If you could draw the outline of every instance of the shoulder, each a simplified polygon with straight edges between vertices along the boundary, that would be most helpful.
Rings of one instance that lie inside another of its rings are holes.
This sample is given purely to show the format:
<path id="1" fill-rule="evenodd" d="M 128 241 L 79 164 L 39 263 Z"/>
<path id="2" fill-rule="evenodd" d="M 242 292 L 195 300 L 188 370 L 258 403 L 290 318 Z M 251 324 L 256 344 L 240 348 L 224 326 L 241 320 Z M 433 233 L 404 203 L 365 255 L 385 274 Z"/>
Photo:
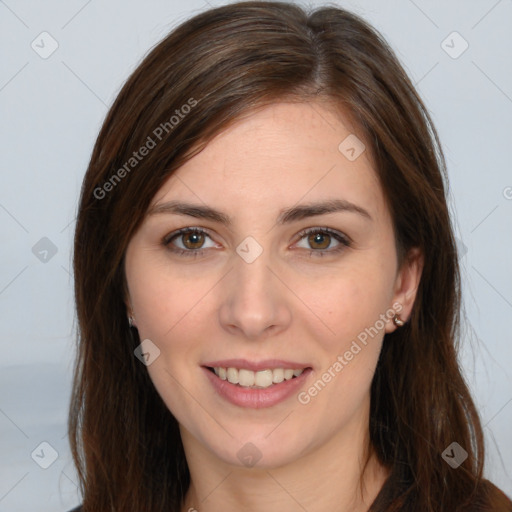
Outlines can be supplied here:
<path id="1" fill-rule="evenodd" d="M 488 480 L 483 479 L 478 481 L 471 491 L 466 494 L 465 499 L 461 496 L 459 504 L 456 508 L 456 512 L 512 512 L 512 501 L 504 492 Z M 395 474 L 395 479 L 388 478 L 377 497 L 370 508 L 368 512 L 389 512 L 393 511 L 408 512 L 418 509 L 418 496 L 409 481 L 398 479 Z M 440 506 L 437 510 L 447 511 L 446 506 Z"/>
<path id="2" fill-rule="evenodd" d="M 464 512 L 512 512 L 512 501 L 506 494 L 491 482 L 487 480 L 482 480 L 475 492 L 470 504 L 461 510 Z"/>

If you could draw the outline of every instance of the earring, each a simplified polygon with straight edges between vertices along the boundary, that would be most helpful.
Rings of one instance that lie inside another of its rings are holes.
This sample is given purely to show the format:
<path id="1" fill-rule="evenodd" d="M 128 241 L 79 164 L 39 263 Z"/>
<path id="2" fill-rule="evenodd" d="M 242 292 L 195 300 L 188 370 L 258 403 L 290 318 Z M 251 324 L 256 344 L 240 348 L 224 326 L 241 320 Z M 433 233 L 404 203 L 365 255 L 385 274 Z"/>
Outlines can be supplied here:
<path id="1" fill-rule="evenodd" d="M 129 327 L 133 327 L 133 322 L 134 318 L 130 315 L 128 315 L 128 319 Z"/>
<path id="2" fill-rule="evenodd" d="M 393 320 L 394 324 L 398 327 L 402 327 L 404 325 L 404 321 L 402 319 L 401 321 L 400 315 L 396 314 L 395 315 L 393 318 Z"/>

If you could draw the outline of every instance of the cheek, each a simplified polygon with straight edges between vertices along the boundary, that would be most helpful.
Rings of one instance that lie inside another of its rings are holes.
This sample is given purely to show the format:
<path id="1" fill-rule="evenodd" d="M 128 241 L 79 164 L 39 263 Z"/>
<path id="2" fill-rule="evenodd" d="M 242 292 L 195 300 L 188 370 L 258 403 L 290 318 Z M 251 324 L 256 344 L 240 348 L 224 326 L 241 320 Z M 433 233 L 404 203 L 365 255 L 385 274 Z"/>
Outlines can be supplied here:
<path id="1" fill-rule="evenodd" d="M 346 275 L 330 282 L 324 293 L 315 297 L 316 310 L 329 329 L 323 328 L 321 333 L 310 324 L 309 333 L 315 341 L 315 345 L 321 354 L 321 364 L 313 379 L 298 398 L 299 402 L 307 407 L 303 411 L 315 411 L 314 415 L 326 430 L 339 428 L 339 423 L 346 422 L 356 416 L 367 397 L 381 348 L 384 332 L 382 320 L 379 322 L 380 315 L 386 313 L 389 293 L 386 282 L 380 281 L 370 272 L 354 272 L 350 276 Z M 333 416 L 330 412 L 334 408 L 340 412 Z"/>
<path id="2" fill-rule="evenodd" d="M 137 270 L 131 274 L 127 273 L 131 298 L 136 318 L 139 334 L 147 338 L 163 341 L 171 337 L 174 332 L 179 329 L 180 324 L 190 322 L 195 310 L 200 309 L 202 300 L 215 283 L 211 276 L 194 274 L 192 267 L 179 273 L 171 271 L 172 267 L 166 262 L 152 261 L 150 257 L 142 258 L 134 259 L 132 268 Z"/>
<path id="3" fill-rule="evenodd" d="M 332 274 L 328 279 L 322 280 L 323 286 L 312 287 L 310 283 L 304 283 L 301 293 L 305 304 L 314 314 L 309 313 L 307 317 L 311 326 L 314 322 L 318 329 L 316 337 L 326 348 L 331 347 L 341 350 L 367 328 L 374 325 L 381 315 L 390 307 L 391 287 L 390 281 L 377 266 L 368 265 L 364 267 L 349 269 Z"/>
<path id="4" fill-rule="evenodd" d="M 308 331 L 321 355 L 321 367 L 315 376 L 311 386 L 305 389 L 299 400 L 301 404 L 310 403 L 322 416 L 334 406 L 344 411 L 343 418 L 348 418 L 360 407 L 369 390 L 382 345 L 385 323 L 380 318 L 390 308 L 391 282 L 378 260 L 368 261 L 363 266 L 361 257 L 360 265 L 348 268 L 324 282 L 323 292 L 310 295 L 312 308 L 323 322 L 318 322 L 317 316 L 309 315 Z"/>
<path id="5" fill-rule="evenodd" d="M 211 332 L 211 322 L 207 320 L 212 318 L 211 301 L 216 283 L 221 284 L 218 277 L 204 272 L 200 275 L 191 268 L 179 273 L 170 270 L 170 265 L 153 260 L 149 257 L 143 257 L 132 260 L 134 272 L 127 275 L 140 340 L 149 339 L 160 349 L 159 357 L 147 368 L 153 383 L 172 411 L 186 409 L 190 406 L 185 399 L 181 389 L 193 389 L 194 382 L 189 368 L 197 366 L 205 340 Z"/>
<path id="6" fill-rule="evenodd" d="M 195 410 L 195 404 L 185 390 L 192 390 L 196 384 L 190 370 L 190 366 L 195 366 L 199 358 L 200 340 L 205 338 L 204 306 L 208 291 L 212 286 L 211 280 L 171 275 L 158 265 L 151 265 L 147 262 L 143 263 L 137 269 L 140 277 L 132 275 L 130 289 L 140 340 L 149 339 L 159 348 L 159 356 L 146 368 L 157 391 L 176 418 L 181 422 L 202 412 Z"/>

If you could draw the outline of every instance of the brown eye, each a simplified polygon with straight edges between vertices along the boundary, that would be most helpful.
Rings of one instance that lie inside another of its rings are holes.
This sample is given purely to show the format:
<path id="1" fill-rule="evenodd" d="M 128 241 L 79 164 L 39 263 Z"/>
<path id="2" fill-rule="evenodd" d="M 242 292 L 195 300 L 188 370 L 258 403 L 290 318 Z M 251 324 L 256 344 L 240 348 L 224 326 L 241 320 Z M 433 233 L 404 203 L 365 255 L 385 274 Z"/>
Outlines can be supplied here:
<path id="1" fill-rule="evenodd" d="M 309 250 L 311 256 L 321 256 L 338 253 L 351 246 L 351 242 L 349 238 L 341 233 L 329 228 L 311 228 L 302 231 L 299 235 L 300 239 L 299 241 L 302 245 L 298 244 L 299 247 Z"/>
<path id="2" fill-rule="evenodd" d="M 205 249 L 214 248 L 215 244 L 207 232 L 199 228 L 183 228 L 166 236 L 162 241 L 163 245 L 167 247 L 171 251 L 177 254 L 185 256 L 191 256 L 195 257 L 203 255 Z M 211 245 L 205 245 L 207 239 L 211 239 Z"/>
<path id="3" fill-rule="evenodd" d="M 190 231 L 185 233 L 181 235 L 181 239 L 184 246 L 188 249 L 192 250 L 201 248 L 204 242 L 205 237 L 203 233 L 199 233 L 194 231 Z"/>
<path id="4" fill-rule="evenodd" d="M 321 250 L 326 249 L 329 247 L 331 239 L 331 235 L 322 232 L 319 232 L 308 235 L 308 242 L 312 248 Z"/>

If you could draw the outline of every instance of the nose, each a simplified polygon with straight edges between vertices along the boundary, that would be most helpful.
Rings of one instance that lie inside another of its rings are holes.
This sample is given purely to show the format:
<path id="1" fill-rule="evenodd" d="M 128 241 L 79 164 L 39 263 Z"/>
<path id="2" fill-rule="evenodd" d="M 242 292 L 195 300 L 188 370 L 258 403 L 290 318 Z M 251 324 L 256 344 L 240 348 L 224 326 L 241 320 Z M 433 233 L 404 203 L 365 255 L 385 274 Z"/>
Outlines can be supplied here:
<path id="1" fill-rule="evenodd" d="M 272 264 L 271 257 L 267 256 L 267 251 L 264 252 L 250 264 L 236 254 L 234 258 L 234 266 L 225 278 L 221 305 L 219 311 L 219 317 L 222 327 L 231 334 L 251 340 L 263 339 L 270 335 L 275 335 L 287 329 L 292 317 L 289 300 L 291 292 L 278 276 L 278 269 Z"/>

